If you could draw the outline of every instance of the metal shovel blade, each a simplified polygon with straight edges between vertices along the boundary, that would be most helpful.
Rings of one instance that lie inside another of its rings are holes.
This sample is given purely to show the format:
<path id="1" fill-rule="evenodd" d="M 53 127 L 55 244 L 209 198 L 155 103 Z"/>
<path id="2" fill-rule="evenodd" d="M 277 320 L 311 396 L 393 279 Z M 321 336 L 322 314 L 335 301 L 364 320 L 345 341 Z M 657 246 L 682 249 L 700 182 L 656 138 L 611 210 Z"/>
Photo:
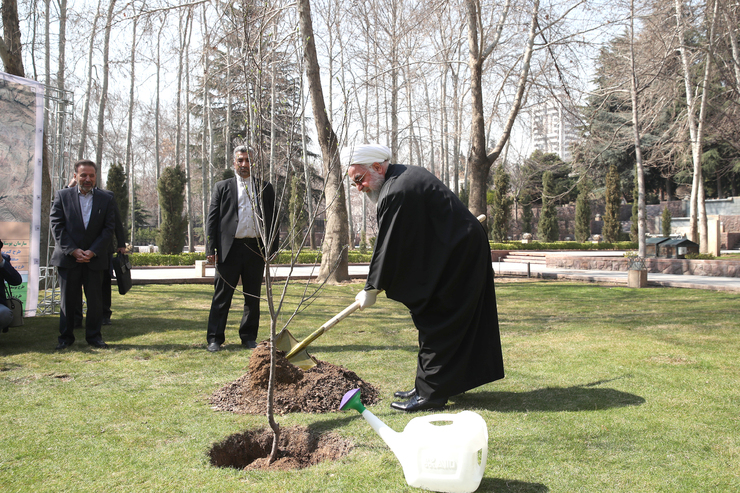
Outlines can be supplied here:
<path id="1" fill-rule="evenodd" d="M 287 328 L 283 328 L 276 336 L 275 344 L 277 349 L 289 354 L 301 343 L 289 332 Z M 292 355 L 289 361 L 294 365 L 305 371 L 310 369 L 317 365 L 317 360 L 308 353 L 306 349 L 303 349 Z"/>

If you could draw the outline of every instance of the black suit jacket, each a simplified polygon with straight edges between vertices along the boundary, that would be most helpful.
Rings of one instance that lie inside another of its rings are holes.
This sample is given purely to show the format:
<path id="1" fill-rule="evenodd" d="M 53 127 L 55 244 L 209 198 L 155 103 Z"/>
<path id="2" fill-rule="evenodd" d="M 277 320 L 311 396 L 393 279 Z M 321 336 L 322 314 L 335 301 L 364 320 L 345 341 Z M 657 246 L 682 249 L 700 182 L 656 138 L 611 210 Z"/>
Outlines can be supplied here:
<path id="1" fill-rule="evenodd" d="M 114 233 L 115 241 L 111 241 L 111 245 L 109 249 L 109 253 L 114 253 L 119 248 L 126 248 L 126 233 L 124 230 L 120 212 L 115 197 L 114 192 L 107 190 L 101 190 L 110 195 L 113 199 L 112 204 L 114 212 Z"/>
<path id="2" fill-rule="evenodd" d="M 77 186 L 57 191 L 50 213 L 51 230 L 55 241 L 55 247 L 51 260 L 52 265 L 64 268 L 73 268 L 79 265 L 71 254 L 77 248 L 94 251 L 95 255 L 88 265 L 91 270 L 103 270 L 108 268 L 108 251 L 113 233 L 115 220 L 112 194 L 97 189 L 93 194 L 92 210 L 87 230 L 84 225 L 78 195 Z"/>
<path id="3" fill-rule="evenodd" d="M 217 259 L 219 263 L 223 262 L 227 257 L 233 242 L 238 223 L 238 201 L 237 178 L 233 177 L 226 180 L 217 182 L 214 186 L 206 224 L 207 244 L 207 255 L 218 255 Z M 275 194 L 272 185 L 268 182 L 253 181 L 257 195 L 261 200 L 257 200 L 258 213 L 264 217 L 264 227 L 268 237 L 272 234 L 275 209 Z M 274 235 L 269 252 L 271 254 L 277 250 L 279 238 L 277 225 L 275 225 Z"/>

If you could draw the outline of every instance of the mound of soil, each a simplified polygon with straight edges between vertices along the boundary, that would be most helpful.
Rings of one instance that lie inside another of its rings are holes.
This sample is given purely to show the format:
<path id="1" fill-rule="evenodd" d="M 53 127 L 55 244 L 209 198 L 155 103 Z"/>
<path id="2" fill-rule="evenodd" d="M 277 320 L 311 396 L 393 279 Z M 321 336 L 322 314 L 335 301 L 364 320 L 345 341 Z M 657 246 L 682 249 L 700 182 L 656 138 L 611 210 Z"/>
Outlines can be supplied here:
<path id="1" fill-rule="evenodd" d="M 274 411 L 279 415 L 296 412 L 313 413 L 337 412 L 342 398 L 347 391 L 357 388 L 361 388 L 361 401 L 366 406 L 376 403 L 379 396 L 378 390 L 370 384 L 365 382 L 353 372 L 344 368 L 320 360 L 314 368 L 304 371 L 292 364 L 286 359 L 284 351 L 277 351 L 276 366 L 276 387 L 274 395 Z M 248 373 L 218 390 L 210 397 L 210 403 L 214 409 L 242 414 L 265 414 L 267 407 L 267 392 L 270 362 L 270 351 L 268 342 L 263 342 L 254 349 L 249 362 Z"/>
<path id="2" fill-rule="evenodd" d="M 268 464 L 268 457 L 272 448 L 273 434 L 271 429 L 255 430 L 233 435 L 212 447 L 209 454 L 211 464 L 218 467 L 228 467 L 247 470 L 288 470 L 305 468 L 327 460 L 336 460 L 348 454 L 352 448 L 351 442 L 334 433 L 317 434 L 302 425 L 281 429 L 278 457 L 272 464 Z"/>

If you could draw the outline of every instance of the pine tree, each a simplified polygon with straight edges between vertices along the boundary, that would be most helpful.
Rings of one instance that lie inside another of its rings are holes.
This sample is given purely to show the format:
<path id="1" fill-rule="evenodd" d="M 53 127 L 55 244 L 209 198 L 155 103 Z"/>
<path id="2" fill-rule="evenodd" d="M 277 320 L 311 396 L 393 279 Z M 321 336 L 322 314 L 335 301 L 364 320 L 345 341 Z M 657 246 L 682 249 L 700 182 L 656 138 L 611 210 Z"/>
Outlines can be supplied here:
<path id="1" fill-rule="evenodd" d="M 589 200 L 590 186 L 588 179 L 584 178 L 579 184 L 579 194 L 577 198 L 575 216 L 575 239 L 579 242 L 586 242 L 590 236 L 591 232 L 591 209 Z"/>
<path id="2" fill-rule="evenodd" d="M 606 204 L 604 217 L 603 234 L 605 241 L 611 243 L 619 241 L 621 229 L 621 224 L 619 220 L 619 214 L 621 191 L 618 171 L 616 165 L 611 165 L 606 176 Z"/>
<path id="3" fill-rule="evenodd" d="M 521 195 L 519 202 L 522 204 L 522 233 L 532 233 L 532 225 L 534 216 L 533 215 L 531 203 L 531 196 L 526 192 Z"/>
<path id="4" fill-rule="evenodd" d="M 290 185 L 289 214 L 289 221 L 291 232 L 292 243 L 294 250 L 298 250 L 302 245 L 305 230 L 308 225 L 307 213 L 305 207 L 306 187 L 301 173 L 292 173 Z"/>
<path id="5" fill-rule="evenodd" d="M 162 221 L 157 239 L 157 244 L 161 254 L 178 254 L 182 252 L 186 239 L 185 234 L 187 230 L 187 218 L 183 216 L 186 179 L 186 174 L 180 166 L 164 168 L 158 183 L 158 189 L 160 197 L 160 206 L 162 213 Z"/>
<path id="6" fill-rule="evenodd" d="M 661 219 L 661 229 L 663 237 L 669 237 L 671 232 L 671 223 L 672 215 L 670 209 L 666 207 L 663 209 Z"/>
<path id="7" fill-rule="evenodd" d="M 507 196 L 509 189 L 509 174 L 504 170 L 503 163 L 496 168 L 494 175 L 494 189 L 492 192 L 492 217 L 491 236 L 494 242 L 503 242 L 507 240 L 510 217 L 510 200 Z"/>
<path id="8" fill-rule="evenodd" d="M 129 191 L 127 183 L 127 178 L 125 173 L 123 164 L 119 163 L 110 166 L 107 176 L 106 185 L 107 190 L 114 193 L 116 204 L 119 210 L 124 231 L 129 231 L 128 221 L 129 219 Z"/>
<path id="9" fill-rule="evenodd" d="M 552 198 L 553 192 L 552 174 L 548 171 L 543 174 L 542 186 L 543 184 L 542 201 L 542 208 L 538 225 L 538 238 L 543 241 L 552 242 L 558 241 L 559 237 L 559 228 L 556 208 Z"/>

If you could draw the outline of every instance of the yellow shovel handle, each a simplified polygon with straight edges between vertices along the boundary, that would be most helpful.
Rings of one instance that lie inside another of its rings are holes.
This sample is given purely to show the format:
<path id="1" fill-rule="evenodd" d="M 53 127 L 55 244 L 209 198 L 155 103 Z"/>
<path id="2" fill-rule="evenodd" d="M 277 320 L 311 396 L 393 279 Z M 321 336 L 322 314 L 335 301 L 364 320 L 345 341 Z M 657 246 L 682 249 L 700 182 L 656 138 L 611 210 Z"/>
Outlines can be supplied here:
<path id="1" fill-rule="evenodd" d="M 297 345 L 286 355 L 286 359 L 290 360 L 294 356 L 303 350 L 316 339 L 345 318 L 361 307 L 359 301 L 355 301 L 320 327 Z M 378 294 L 382 293 L 381 289 Z"/>

